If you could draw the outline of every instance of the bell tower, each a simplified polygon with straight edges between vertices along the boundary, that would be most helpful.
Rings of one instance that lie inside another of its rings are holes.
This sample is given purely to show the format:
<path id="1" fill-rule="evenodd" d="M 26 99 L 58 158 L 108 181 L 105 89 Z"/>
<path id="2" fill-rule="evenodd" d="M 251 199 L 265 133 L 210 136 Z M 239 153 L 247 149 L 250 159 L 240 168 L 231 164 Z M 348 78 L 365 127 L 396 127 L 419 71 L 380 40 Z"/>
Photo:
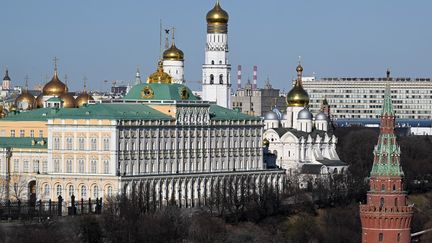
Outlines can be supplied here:
<path id="1" fill-rule="evenodd" d="M 407 194 L 404 190 L 403 173 L 400 163 L 400 147 L 397 143 L 394 130 L 395 122 L 395 113 L 392 105 L 389 81 L 387 81 L 386 88 L 380 122 L 380 132 L 377 144 L 374 149 L 374 159 L 372 169 L 370 176 L 370 189 L 367 194 L 367 205 L 360 205 L 360 213 L 362 228 L 362 243 L 380 242 L 387 243 L 407 243 L 411 242 L 410 228 L 413 211 L 413 205 L 407 205 Z M 390 79 L 390 72 L 387 70 L 387 79 Z"/>
<path id="2" fill-rule="evenodd" d="M 231 84 L 230 76 L 231 66 L 228 61 L 228 23 L 229 17 L 227 12 L 221 8 L 219 1 L 217 1 L 213 9 L 208 12 L 206 17 L 207 23 L 207 34 L 205 54 L 205 62 L 202 68 L 203 100 L 216 102 L 220 106 L 227 108 L 231 108 L 231 94 L 230 90 Z"/>

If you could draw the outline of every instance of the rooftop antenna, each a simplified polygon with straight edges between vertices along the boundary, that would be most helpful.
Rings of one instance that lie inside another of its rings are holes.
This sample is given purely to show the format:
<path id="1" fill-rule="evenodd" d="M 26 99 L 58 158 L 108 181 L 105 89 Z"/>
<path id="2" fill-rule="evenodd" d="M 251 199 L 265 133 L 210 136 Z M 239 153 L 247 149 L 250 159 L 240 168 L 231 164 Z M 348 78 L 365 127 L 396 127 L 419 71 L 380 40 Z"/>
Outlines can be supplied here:
<path id="1" fill-rule="evenodd" d="M 27 93 L 28 89 L 28 81 L 29 77 L 27 74 L 25 77 L 25 90 Z"/>

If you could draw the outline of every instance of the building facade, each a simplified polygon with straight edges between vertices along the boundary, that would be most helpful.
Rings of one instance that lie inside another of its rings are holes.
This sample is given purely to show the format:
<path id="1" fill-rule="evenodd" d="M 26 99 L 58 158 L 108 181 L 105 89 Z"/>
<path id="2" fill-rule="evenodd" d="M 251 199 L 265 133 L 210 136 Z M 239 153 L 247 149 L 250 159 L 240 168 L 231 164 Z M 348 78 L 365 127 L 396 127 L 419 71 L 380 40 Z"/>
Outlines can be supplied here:
<path id="1" fill-rule="evenodd" d="M 338 119 L 341 118 L 378 118 L 383 105 L 382 101 L 384 96 L 385 87 L 387 78 L 323 78 L 319 79 L 311 78 L 306 78 L 303 82 L 305 90 L 310 94 L 310 103 L 311 111 L 315 111 L 319 110 L 320 102 L 326 97 L 329 102 L 332 106 L 332 118 Z M 408 119 L 432 119 L 432 80 L 429 78 L 390 78 L 390 83 L 393 88 L 391 95 L 393 100 L 397 118 Z"/>
<path id="2" fill-rule="evenodd" d="M 404 189 L 403 173 L 400 161 L 400 147 L 397 143 L 394 131 L 395 125 L 395 113 L 392 102 L 390 87 L 388 83 L 387 85 L 381 115 L 380 133 L 377 144 L 374 149 L 374 159 L 370 179 L 370 189 L 367 194 L 367 205 L 360 205 L 360 213 L 362 228 L 362 243 L 369 243 L 375 242 L 392 243 L 397 242 L 406 243 L 411 242 L 411 236 L 410 229 L 413 212 L 413 205 L 407 205 L 407 193 Z"/>
<path id="3" fill-rule="evenodd" d="M 254 89 L 249 79 L 244 88 L 237 89 L 235 94 L 231 96 L 232 102 L 232 108 L 237 109 L 246 114 L 257 116 L 264 116 L 265 113 L 270 111 L 275 108 L 281 111 L 285 111 L 287 106 L 286 107 L 285 97 L 281 96 L 279 89 L 274 89 L 271 85 L 268 79 L 263 89 Z"/>

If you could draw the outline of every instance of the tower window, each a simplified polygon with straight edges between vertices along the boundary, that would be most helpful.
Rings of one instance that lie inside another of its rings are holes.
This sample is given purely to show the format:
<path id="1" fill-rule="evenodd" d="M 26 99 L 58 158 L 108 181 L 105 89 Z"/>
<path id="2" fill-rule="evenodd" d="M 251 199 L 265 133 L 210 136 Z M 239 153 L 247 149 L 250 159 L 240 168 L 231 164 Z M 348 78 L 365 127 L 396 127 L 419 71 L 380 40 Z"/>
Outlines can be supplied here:
<path id="1" fill-rule="evenodd" d="M 380 201 L 380 208 L 384 207 L 384 198 L 381 198 Z"/>
<path id="2" fill-rule="evenodd" d="M 213 84 L 214 82 L 214 76 L 212 73 L 210 76 L 210 84 Z"/>
<path id="3" fill-rule="evenodd" d="M 222 73 L 219 77 L 219 83 L 222 84 L 223 84 L 223 77 Z"/>
<path id="4" fill-rule="evenodd" d="M 379 241 L 382 242 L 384 237 L 383 238 L 383 233 L 379 233 Z"/>
<path id="5" fill-rule="evenodd" d="M 214 65 L 214 60 L 213 61 L 212 59 L 211 64 Z"/>
<path id="6" fill-rule="evenodd" d="M 385 191 L 385 186 L 386 185 L 382 184 L 381 189 L 381 191 Z"/>
<path id="7" fill-rule="evenodd" d="M 219 64 L 222 64 L 222 61 L 220 59 Z"/>

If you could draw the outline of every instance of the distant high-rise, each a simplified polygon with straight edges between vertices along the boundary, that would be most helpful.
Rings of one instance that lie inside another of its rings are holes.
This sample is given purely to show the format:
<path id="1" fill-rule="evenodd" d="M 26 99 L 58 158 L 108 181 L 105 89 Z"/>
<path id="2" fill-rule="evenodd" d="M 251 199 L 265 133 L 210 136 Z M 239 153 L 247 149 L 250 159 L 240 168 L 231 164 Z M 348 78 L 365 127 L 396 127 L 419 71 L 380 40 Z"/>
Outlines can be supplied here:
<path id="1" fill-rule="evenodd" d="M 405 243 L 410 243 L 410 228 L 413 211 L 413 205 L 407 205 L 407 194 L 404 190 L 403 179 L 404 174 L 400 162 L 400 148 L 396 140 L 396 136 L 394 132 L 395 122 L 395 113 L 393 109 L 389 84 L 387 84 L 381 115 L 380 133 L 377 144 L 374 149 L 374 159 L 370 179 L 370 189 L 367 194 L 367 205 L 360 205 L 360 214 L 362 226 L 362 243 L 369 243 L 381 242 L 386 243 L 394 243 L 398 242 Z"/>
<path id="2" fill-rule="evenodd" d="M 203 100 L 216 102 L 220 106 L 227 108 L 231 108 L 231 87 L 230 76 L 231 66 L 228 61 L 228 24 L 229 16 L 227 12 L 221 8 L 219 1 L 217 1 L 213 9 L 208 12 L 206 17 L 207 23 L 207 39 L 205 55 L 205 62 L 202 68 Z"/>

